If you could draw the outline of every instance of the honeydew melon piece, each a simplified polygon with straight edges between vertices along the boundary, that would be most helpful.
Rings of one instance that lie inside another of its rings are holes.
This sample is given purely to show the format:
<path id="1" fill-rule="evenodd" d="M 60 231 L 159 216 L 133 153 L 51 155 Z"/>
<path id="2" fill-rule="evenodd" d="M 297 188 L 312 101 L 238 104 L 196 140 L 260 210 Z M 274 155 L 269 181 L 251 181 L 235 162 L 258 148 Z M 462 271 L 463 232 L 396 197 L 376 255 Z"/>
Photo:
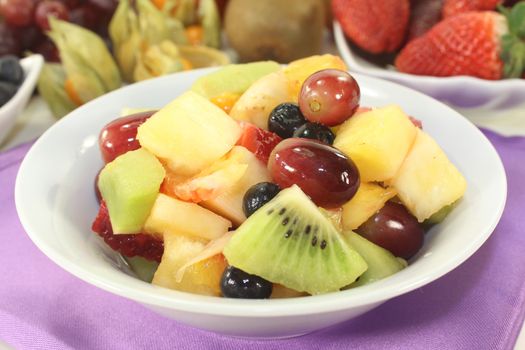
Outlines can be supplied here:
<path id="1" fill-rule="evenodd" d="M 251 63 L 226 65 L 218 70 L 197 79 L 191 88 L 191 90 L 209 99 L 211 99 L 226 94 L 235 94 L 240 95 L 246 91 L 253 83 L 262 77 L 273 72 L 278 71 L 281 67 L 277 62 L 271 61 L 260 61 Z"/>
<path id="2" fill-rule="evenodd" d="M 104 167 L 99 176 L 98 185 L 101 194 L 107 206 L 114 234 L 140 233 L 159 192 L 159 189 L 165 175 L 165 170 L 157 158 L 145 149 L 140 149 L 128 152 L 118 157 Z"/>

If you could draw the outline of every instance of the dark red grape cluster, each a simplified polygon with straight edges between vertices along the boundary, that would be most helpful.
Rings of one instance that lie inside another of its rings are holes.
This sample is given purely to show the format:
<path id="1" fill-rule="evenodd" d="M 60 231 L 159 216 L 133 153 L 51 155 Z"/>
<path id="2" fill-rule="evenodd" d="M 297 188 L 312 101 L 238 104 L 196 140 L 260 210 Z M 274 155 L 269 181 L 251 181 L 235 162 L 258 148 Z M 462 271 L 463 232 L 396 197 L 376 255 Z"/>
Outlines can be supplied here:
<path id="1" fill-rule="evenodd" d="M 45 34 L 49 29 L 49 16 L 51 16 L 77 24 L 95 32 L 104 38 L 108 37 L 108 25 L 119 0 L 0 0 L 0 57 L 9 54 L 20 56 L 27 51 L 41 54 L 49 61 L 59 62 L 58 51 L 53 43 Z"/>

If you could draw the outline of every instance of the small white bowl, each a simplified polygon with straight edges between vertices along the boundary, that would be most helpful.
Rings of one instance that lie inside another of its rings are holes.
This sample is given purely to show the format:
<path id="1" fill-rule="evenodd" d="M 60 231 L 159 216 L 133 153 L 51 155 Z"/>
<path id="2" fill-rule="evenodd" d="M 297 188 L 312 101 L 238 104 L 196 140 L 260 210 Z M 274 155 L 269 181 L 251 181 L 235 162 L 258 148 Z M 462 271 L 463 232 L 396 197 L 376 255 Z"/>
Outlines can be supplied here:
<path id="1" fill-rule="evenodd" d="M 26 106 L 33 92 L 38 80 L 44 61 L 43 56 L 39 54 L 34 54 L 19 60 L 24 72 L 24 80 L 14 96 L 5 104 L 0 109 L 0 143 L 3 141 L 13 126 L 18 116 Z"/>
<path id="2" fill-rule="evenodd" d="M 403 73 L 396 71 L 394 67 L 385 68 L 378 66 L 355 54 L 352 50 L 339 23 L 335 21 L 333 25 L 336 45 L 350 72 L 355 72 L 389 80 L 413 88 L 439 100 L 461 108 L 480 108 L 492 110 L 510 108 L 525 103 L 525 79 L 506 79 L 494 81 L 465 76 L 443 77 L 422 76 Z"/>
<path id="3" fill-rule="evenodd" d="M 149 80 L 122 88 L 83 105 L 56 123 L 35 143 L 26 156 L 19 170 L 15 190 L 16 207 L 23 226 L 34 243 L 54 262 L 80 279 L 117 295 L 134 300 L 163 315 L 189 325 L 229 335 L 257 337 L 285 337 L 307 333 L 356 317 L 390 299 L 427 284 L 449 272 L 471 256 L 491 234 L 502 214 L 506 197 L 506 178 L 502 164 L 492 145 L 476 127 L 452 109 L 427 96 L 405 87 L 378 79 L 354 74 L 360 86 L 363 106 L 380 106 L 397 103 L 409 114 L 422 120 L 425 129 L 437 141 L 467 179 L 468 188 L 464 197 L 444 222 L 434 227 L 426 236 L 424 246 L 407 268 L 390 277 L 372 284 L 350 290 L 318 296 L 275 300 L 244 300 L 202 296 L 170 290 L 143 282 L 126 271 L 114 254 L 101 246 L 89 228 L 99 208 L 94 193 L 94 178 L 103 164 L 98 147 L 98 133 L 105 124 L 118 117 L 122 108 L 160 108 L 189 88 L 194 80 L 213 69 L 203 69 Z"/>

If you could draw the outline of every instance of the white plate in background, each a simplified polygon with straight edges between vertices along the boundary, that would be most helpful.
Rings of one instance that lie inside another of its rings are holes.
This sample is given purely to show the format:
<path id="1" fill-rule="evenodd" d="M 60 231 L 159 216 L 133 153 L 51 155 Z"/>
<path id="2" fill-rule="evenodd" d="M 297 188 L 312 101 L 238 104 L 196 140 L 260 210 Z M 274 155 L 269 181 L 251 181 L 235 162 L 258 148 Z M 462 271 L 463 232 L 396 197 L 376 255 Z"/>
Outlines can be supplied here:
<path id="1" fill-rule="evenodd" d="M 336 45 L 341 56 L 351 71 L 389 80 L 412 88 L 454 106 L 465 108 L 505 109 L 525 103 L 525 79 L 506 79 L 494 81 L 465 76 L 444 77 L 421 76 L 397 72 L 394 67 L 388 68 L 380 67 L 364 59 L 353 52 L 339 23 L 335 21 L 333 25 Z"/>
<path id="2" fill-rule="evenodd" d="M 33 93 L 39 77 L 44 61 L 43 56 L 39 54 L 35 54 L 19 60 L 24 72 L 24 80 L 13 97 L 4 105 L 0 109 L 0 144 L 3 141 L 13 126 L 19 114 L 21 114 Z"/>

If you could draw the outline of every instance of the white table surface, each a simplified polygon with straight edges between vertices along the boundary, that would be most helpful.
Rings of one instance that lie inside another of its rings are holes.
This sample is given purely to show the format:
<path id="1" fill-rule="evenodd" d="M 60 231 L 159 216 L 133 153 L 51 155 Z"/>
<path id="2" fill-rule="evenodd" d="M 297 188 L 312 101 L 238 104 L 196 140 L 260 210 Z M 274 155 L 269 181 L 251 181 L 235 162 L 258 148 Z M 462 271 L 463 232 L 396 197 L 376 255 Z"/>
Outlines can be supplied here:
<path id="1" fill-rule="evenodd" d="M 0 146 L 0 152 L 36 138 L 44 132 L 47 128 L 57 121 L 51 114 L 45 102 L 40 97 L 33 97 L 24 111 L 18 118 L 16 123 L 10 133 Z M 479 109 L 456 109 L 462 114 L 478 126 L 493 130 L 501 134 L 508 136 L 520 135 L 525 136 L 525 104 L 510 109 L 494 111 Z M 525 350 L 525 326 L 522 330 L 515 346 L 515 350 Z M 10 349 L 8 345 L 4 343 L 0 339 L 0 349 Z"/>

